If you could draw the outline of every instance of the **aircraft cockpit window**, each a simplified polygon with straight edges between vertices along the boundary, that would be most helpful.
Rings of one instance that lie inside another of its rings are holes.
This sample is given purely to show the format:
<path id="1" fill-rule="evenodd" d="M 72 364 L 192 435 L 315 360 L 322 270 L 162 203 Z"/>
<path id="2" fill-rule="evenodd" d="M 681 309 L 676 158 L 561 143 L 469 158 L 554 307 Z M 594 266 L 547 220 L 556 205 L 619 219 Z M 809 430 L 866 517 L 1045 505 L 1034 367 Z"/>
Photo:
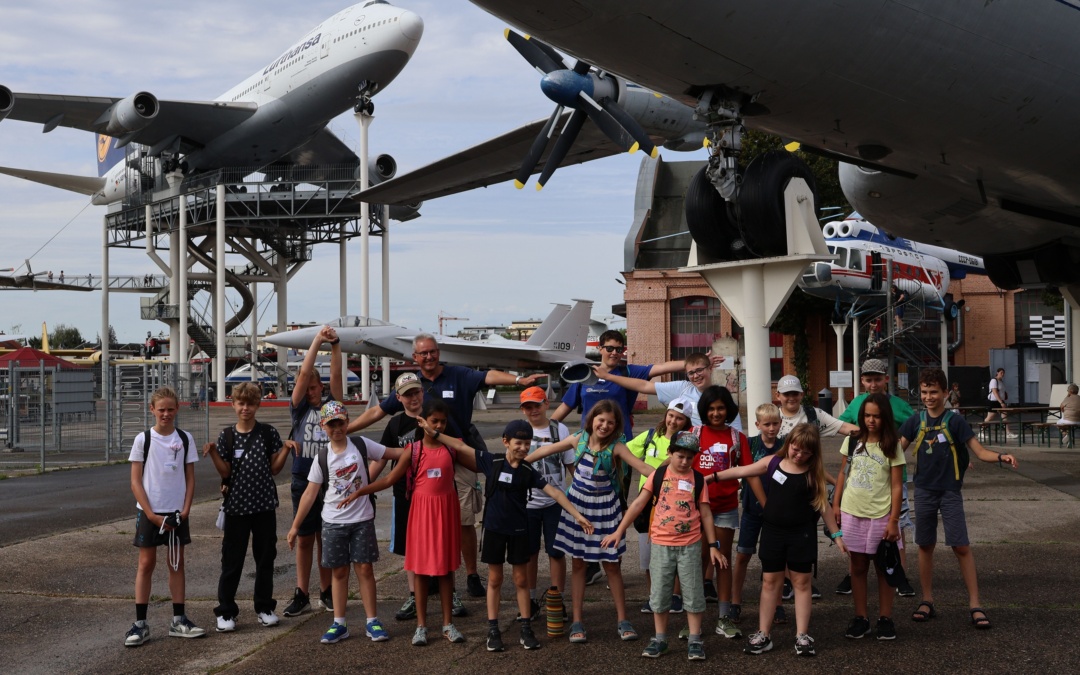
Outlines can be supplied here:
<path id="1" fill-rule="evenodd" d="M 842 247 L 834 247 L 834 253 L 839 257 L 833 264 L 839 267 L 847 268 L 848 260 L 849 249 Z"/>
<path id="2" fill-rule="evenodd" d="M 827 245 L 827 250 L 828 250 L 830 254 L 835 254 L 837 253 L 837 249 L 835 246 L 831 245 Z"/>
<path id="3" fill-rule="evenodd" d="M 848 267 L 849 269 L 858 271 L 862 271 L 862 260 L 859 252 L 854 250 L 849 251 L 850 255 L 850 261 Z"/>

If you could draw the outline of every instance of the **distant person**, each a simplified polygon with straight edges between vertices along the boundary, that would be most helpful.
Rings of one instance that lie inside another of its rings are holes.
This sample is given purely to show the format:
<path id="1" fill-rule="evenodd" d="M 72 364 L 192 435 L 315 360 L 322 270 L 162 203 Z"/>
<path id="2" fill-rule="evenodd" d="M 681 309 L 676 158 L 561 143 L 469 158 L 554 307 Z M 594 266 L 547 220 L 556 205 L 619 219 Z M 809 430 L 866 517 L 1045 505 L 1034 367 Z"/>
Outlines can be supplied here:
<path id="1" fill-rule="evenodd" d="M 64 283 L 65 279 L 65 275 L 63 270 L 62 269 L 59 275 L 59 281 L 60 283 Z"/>
<path id="2" fill-rule="evenodd" d="M 294 516 L 308 485 L 308 478 L 313 462 L 328 445 L 329 438 L 320 423 L 320 409 L 327 400 L 342 400 L 341 351 L 337 335 L 333 328 L 325 325 L 314 337 L 297 374 L 290 401 L 291 439 L 297 443 L 292 464 L 291 491 Z M 322 524 L 323 498 L 316 497 L 298 531 L 298 544 L 296 548 L 296 586 L 292 600 L 282 613 L 287 617 L 297 616 L 311 608 L 309 586 L 315 546 L 318 542 L 319 560 L 323 559 Z M 327 398 L 321 378 L 315 367 L 316 355 L 325 342 L 331 345 L 330 390 Z M 320 600 L 326 611 L 333 611 L 332 576 L 330 569 L 319 564 Z"/>
<path id="3" fill-rule="evenodd" d="M 1080 424 L 1080 395 L 1078 395 L 1080 388 L 1075 384 L 1069 384 L 1067 388 L 1067 396 L 1063 400 L 1059 406 L 1060 416 L 1058 423 L 1062 441 L 1064 441 L 1068 435 L 1068 426 Z"/>
<path id="4" fill-rule="evenodd" d="M 49 271 L 47 277 L 49 282 L 53 281 L 53 272 L 51 271 Z"/>
<path id="5" fill-rule="evenodd" d="M 895 285 L 892 287 L 896 332 L 902 331 L 904 327 L 903 321 L 905 306 L 909 299 L 909 294 Z"/>
<path id="6" fill-rule="evenodd" d="M 933 592 L 933 559 L 937 538 L 939 512 L 944 526 L 945 545 L 953 548 L 969 598 L 970 621 L 976 629 L 987 629 L 992 626 L 986 613 L 980 606 L 975 562 L 970 546 L 961 491 L 965 472 L 969 464 L 969 451 L 982 461 L 1017 467 L 1016 458 L 1010 454 L 990 451 L 980 443 L 964 418 L 944 408 L 945 393 L 948 387 L 947 377 L 939 368 L 921 370 L 919 379 L 921 400 L 927 410 L 908 419 L 900 429 L 900 443 L 904 450 L 912 445 L 916 465 L 915 476 L 916 525 L 915 542 L 919 548 L 919 564 L 922 599 L 912 617 L 915 622 L 924 622 L 936 617 Z"/>
<path id="7" fill-rule="evenodd" d="M 218 632 L 234 632 L 239 609 L 235 597 L 242 574 L 249 541 L 255 566 L 254 610 L 261 625 L 269 627 L 279 624 L 273 591 L 274 563 L 276 559 L 278 493 L 274 478 L 282 469 L 296 442 L 289 440 L 283 442 L 276 428 L 257 421 L 261 390 L 257 384 L 248 382 L 237 385 L 232 391 L 232 406 L 238 421 L 220 432 L 216 443 L 207 443 L 203 449 L 203 457 L 209 456 L 222 479 L 224 498 L 224 524 L 221 548 L 221 573 L 218 586 L 218 605 L 215 609 Z"/>
<path id="8" fill-rule="evenodd" d="M 959 383 L 954 381 L 951 385 L 947 398 L 948 407 L 952 409 L 958 409 L 961 404 L 961 395 L 959 385 Z"/>
<path id="9" fill-rule="evenodd" d="M 133 544 L 139 551 L 135 590 L 136 621 L 125 636 L 125 646 L 132 647 L 144 644 L 150 636 L 147 614 L 158 547 L 165 545 L 169 553 L 168 570 L 173 616 L 168 636 L 196 639 L 205 635 L 205 630 L 196 626 L 185 614 L 185 582 L 184 547 L 190 543 L 189 516 L 194 494 L 194 464 L 200 458 L 193 435 L 174 426 L 179 405 L 177 395 L 171 388 L 161 387 L 153 393 L 150 400 L 150 410 L 155 420 L 154 427 L 136 436 L 129 456 L 132 491 L 137 501 L 137 514 Z"/>
<path id="10" fill-rule="evenodd" d="M 1009 432 L 1009 427 L 1007 423 L 1008 415 L 1005 413 L 996 411 L 995 408 L 999 408 L 1003 409 L 1007 407 L 1008 395 L 1004 382 L 1005 368 L 998 368 L 988 387 L 988 400 L 990 403 L 990 408 L 983 423 L 995 422 L 999 417 L 1005 425 L 1007 438 L 1018 439 L 1018 434 Z"/>

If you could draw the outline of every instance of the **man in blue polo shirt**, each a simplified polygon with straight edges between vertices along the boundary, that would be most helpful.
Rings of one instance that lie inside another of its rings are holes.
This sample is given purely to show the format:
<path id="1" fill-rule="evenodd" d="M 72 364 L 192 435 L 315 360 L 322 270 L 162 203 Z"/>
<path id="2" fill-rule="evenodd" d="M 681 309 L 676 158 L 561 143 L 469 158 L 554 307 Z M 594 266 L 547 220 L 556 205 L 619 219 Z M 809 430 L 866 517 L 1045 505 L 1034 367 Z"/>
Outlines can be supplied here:
<path id="1" fill-rule="evenodd" d="M 497 370 L 478 370 L 461 366 L 440 364 L 438 343 L 432 334 L 422 333 L 413 338 L 413 359 L 420 367 L 419 376 L 425 399 L 440 399 L 451 409 L 446 434 L 463 439 L 471 448 L 486 450 L 486 445 L 472 422 L 473 400 L 482 387 L 504 385 L 532 386 L 536 379 L 547 375 L 516 376 Z M 482 494 L 478 488 L 477 474 L 459 465 L 455 470 L 455 482 L 461 507 L 461 549 L 467 573 L 467 591 L 471 597 L 484 597 L 486 593 L 477 571 L 477 539 L 475 527 L 476 519 L 482 508 Z M 371 408 L 348 425 L 348 433 L 354 433 L 386 417 L 403 411 L 405 406 L 395 397 L 388 397 L 379 406 Z M 463 616 L 467 613 L 463 605 L 455 601 L 454 616 Z"/>

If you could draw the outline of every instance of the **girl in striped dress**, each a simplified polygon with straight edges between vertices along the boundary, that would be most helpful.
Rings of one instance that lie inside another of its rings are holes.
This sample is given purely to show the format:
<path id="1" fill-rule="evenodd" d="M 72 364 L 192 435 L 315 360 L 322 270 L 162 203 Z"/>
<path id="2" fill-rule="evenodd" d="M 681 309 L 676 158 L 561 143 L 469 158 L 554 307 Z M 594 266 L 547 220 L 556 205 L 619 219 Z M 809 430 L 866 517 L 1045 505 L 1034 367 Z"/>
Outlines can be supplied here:
<path id="1" fill-rule="evenodd" d="M 567 492 L 570 502 L 594 527 L 593 534 L 586 534 L 572 518 L 561 518 L 554 546 L 572 558 L 572 607 L 573 619 L 569 638 L 572 643 L 586 643 L 586 633 L 582 623 L 587 562 L 599 562 L 603 564 L 617 612 L 619 637 L 625 641 L 636 640 L 638 635 L 627 618 L 623 579 L 621 573 L 620 559 L 625 552 L 625 542 L 621 540 L 617 549 L 600 547 L 600 542 L 619 527 L 623 514 L 619 498 L 619 477 L 625 463 L 643 475 L 648 475 L 651 470 L 644 462 L 633 455 L 619 439 L 623 425 L 622 412 L 612 400 L 602 400 L 592 407 L 583 424 L 584 430 L 554 444 L 541 447 L 527 457 L 525 461 L 534 462 L 547 456 L 576 447 L 576 458 L 571 485 Z"/>

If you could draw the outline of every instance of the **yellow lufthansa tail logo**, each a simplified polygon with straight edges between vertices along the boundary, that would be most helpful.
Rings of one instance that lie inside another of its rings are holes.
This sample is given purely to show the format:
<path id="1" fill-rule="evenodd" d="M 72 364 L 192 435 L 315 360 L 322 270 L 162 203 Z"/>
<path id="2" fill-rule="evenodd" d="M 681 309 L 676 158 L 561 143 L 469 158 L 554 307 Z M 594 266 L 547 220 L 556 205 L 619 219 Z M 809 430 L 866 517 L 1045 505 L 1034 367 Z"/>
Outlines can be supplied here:
<path id="1" fill-rule="evenodd" d="M 109 151 L 113 139 L 107 135 L 98 134 L 97 139 L 97 154 L 99 163 L 104 161 Z"/>

